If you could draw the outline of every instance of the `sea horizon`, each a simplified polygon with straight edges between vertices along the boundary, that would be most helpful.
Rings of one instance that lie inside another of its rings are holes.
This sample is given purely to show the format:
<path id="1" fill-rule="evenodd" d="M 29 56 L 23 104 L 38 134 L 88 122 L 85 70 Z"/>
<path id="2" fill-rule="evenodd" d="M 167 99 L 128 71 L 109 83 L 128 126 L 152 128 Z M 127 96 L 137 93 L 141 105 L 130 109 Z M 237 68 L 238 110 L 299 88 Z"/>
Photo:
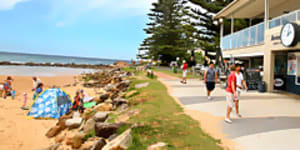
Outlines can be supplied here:
<path id="1" fill-rule="evenodd" d="M 81 64 L 90 65 L 109 65 L 119 61 L 131 62 L 128 60 L 117 59 L 99 58 L 94 57 L 66 56 L 61 55 L 43 54 L 23 53 L 18 52 L 14 52 L 0 51 L 0 62 L 6 62 L 23 64 L 24 63 L 41 63 L 41 64 L 45 63 L 49 63 L 53 64 L 57 63 L 66 64 L 74 64 L 83 65 Z"/>

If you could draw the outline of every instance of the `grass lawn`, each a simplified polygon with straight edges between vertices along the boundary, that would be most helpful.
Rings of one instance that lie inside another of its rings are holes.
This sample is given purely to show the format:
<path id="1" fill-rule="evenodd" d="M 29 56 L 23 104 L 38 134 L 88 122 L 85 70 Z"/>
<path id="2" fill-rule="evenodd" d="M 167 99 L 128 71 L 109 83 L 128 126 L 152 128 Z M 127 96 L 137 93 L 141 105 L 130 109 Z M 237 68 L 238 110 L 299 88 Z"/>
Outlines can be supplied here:
<path id="1" fill-rule="evenodd" d="M 214 139 L 202 131 L 203 130 L 199 127 L 199 123 L 183 113 L 183 109 L 174 101 L 172 97 L 168 95 L 166 87 L 156 79 L 152 79 L 146 78 L 144 74 L 140 73 L 136 78 L 131 79 L 132 82 L 130 90 L 137 90 L 139 94 L 129 98 L 128 99 L 131 105 L 131 109 L 139 109 L 141 112 L 137 115 L 130 118 L 129 122 L 142 124 L 142 126 L 133 129 L 132 134 L 133 138 L 133 142 L 129 149 L 132 150 L 146 150 L 149 145 L 159 142 L 164 142 L 168 144 L 167 149 L 174 150 L 172 149 L 181 150 L 221 150 L 222 148 L 218 146 L 219 141 Z M 138 89 L 133 88 L 135 84 L 144 83 L 149 82 L 149 86 L 144 88 Z"/>
<path id="2" fill-rule="evenodd" d="M 182 72 L 179 68 L 177 73 L 173 73 L 172 70 L 163 70 L 158 68 L 154 68 L 153 70 L 159 72 L 160 72 L 173 76 L 177 77 L 182 78 Z M 199 79 L 200 77 L 195 75 L 191 72 L 188 72 L 187 77 L 189 79 Z"/>

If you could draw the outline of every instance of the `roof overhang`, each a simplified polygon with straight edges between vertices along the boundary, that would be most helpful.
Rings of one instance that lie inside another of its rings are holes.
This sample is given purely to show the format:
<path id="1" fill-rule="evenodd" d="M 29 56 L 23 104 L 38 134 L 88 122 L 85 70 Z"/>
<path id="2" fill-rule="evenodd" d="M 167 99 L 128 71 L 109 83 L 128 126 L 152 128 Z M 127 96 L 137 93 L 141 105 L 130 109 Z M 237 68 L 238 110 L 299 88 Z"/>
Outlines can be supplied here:
<path id="1" fill-rule="evenodd" d="M 219 12 L 218 12 L 214 18 L 214 19 L 225 18 L 231 18 L 232 15 L 235 18 L 245 19 L 246 18 L 264 18 L 265 2 L 265 0 L 235 0 L 232 2 L 224 8 Z M 270 18 L 273 18 L 298 9 L 300 8 L 300 0 L 269 0 L 269 13 Z"/>

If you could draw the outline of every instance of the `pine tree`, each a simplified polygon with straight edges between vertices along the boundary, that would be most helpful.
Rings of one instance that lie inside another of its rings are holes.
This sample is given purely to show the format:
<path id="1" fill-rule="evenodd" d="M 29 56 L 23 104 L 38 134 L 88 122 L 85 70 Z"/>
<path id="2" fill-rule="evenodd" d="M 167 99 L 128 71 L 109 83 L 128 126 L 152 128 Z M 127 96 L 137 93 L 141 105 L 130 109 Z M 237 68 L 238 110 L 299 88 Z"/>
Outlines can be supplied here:
<path id="1" fill-rule="evenodd" d="M 185 59 L 187 56 L 187 50 L 192 50 L 195 46 L 194 38 L 196 30 L 191 24 L 189 14 L 190 7 L 187 6 L 187 0 L 158 0 L 158 2 L 152 4 L 153 8 L 151 9 L 151 13 L 148 14 L 150 22 L 146 25 L 149 27 L 144 30 L 149 37 L 144 40 L 140 47 L 139 51 L 144 51 L 146 55 L 140 56 L 142 58 L 148 58 L 161 59 L 163 64 L 167 64 L 171 61 L 173 61 L 178 57 Z"/>

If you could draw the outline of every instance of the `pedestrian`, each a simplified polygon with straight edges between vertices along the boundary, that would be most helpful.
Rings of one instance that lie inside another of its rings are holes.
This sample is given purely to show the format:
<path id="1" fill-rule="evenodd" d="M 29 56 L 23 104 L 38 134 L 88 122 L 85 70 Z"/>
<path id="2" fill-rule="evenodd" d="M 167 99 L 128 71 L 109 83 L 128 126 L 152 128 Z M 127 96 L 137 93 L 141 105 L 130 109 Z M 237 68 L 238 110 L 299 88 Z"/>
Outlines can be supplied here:
<path id="1" fill-rule="evenodd" d="M 40 93 L 42 93 L 43 89 L 43 83 L 39 83 L 36 88 L 33 96 L 33 100 L 35 100 Z"/>
<path id="2" fill-rule="evenodd" d="M 218 80 L 218 76 L 216 70 L 214 68 L 214 64 L 215 63 L 211 62 L 208 69 L 205 71 L 204 76 L 204 83 L 206 84 L 207 92 L 207 96 L 208 100 L 212 100 L 211 93 L 215 88 L 215 84 L 216 84 Z"/>
<path id="3" fill-rule="evenodd" d="M 181 83 L 183 84 L 187 84 L 187 74 L 188 66 L 185 60 L 183 60 L 182 70 L 183 72 L 183 77 Z"/>
<path id="4" fill-rule="evenodd" d="M 32 76 L 33 82 L 33 86 L 32 91 L 35 91 L 39 84 L 43 82 L 38 78 L 34 76 L 33 78 Z"/>
<path id="5" fill-rule="evenodd" d="M 83 100 L 80 95 L 80 91 L 77 91 L 76 93 L 76 97 L 75 95 L 74 100 L 72 108 L 73 111 L 80 111 L 78 112 L 83 113 L 84 110 L 83 105 Z"/>
<path id="6" fill-rule="evenodd" d="M 226 96 L 227 107 L 227 111 L 225 119 L 225 123 L 226 122 L 231 124 L 233 122 L 230 119 L 230 114 L 234 105 L 234 100 L 235 100 L 237 96 L 236 91 L 236 87 L 237 79 L 235 74 L 236 70 L 236 69 L 235 65 L 231 65 L 230 70 L 231 72 L 229 76 L 228 77 L 227 81 Z"/>
<path id="7" fill-rule="evenodd" d="M 237 95 L 236 93 L 237 97 L 235 99 L 235 103 L 236 113 L 239 118 L 241 118 L 242 117 L 239 112 L 239 105 L 240 95 L 243 88 L 243 85 L 247 92 L 248 90 L 248 88 L 243 76 L 242 72 L 241 71 L 241 65 L 239 64 L 237 65 L 236 66 L 236 81 L 237 79 L 236 83 L 237 85 L 236 89 Z"/>
<path id="8" fill-rule="evenodd" d="M 12 84 L 13 80 L 11 76 L 8 76 L 3 85 L 3 97 L 5 100 L 7 96 L 11 96 Z"/>

